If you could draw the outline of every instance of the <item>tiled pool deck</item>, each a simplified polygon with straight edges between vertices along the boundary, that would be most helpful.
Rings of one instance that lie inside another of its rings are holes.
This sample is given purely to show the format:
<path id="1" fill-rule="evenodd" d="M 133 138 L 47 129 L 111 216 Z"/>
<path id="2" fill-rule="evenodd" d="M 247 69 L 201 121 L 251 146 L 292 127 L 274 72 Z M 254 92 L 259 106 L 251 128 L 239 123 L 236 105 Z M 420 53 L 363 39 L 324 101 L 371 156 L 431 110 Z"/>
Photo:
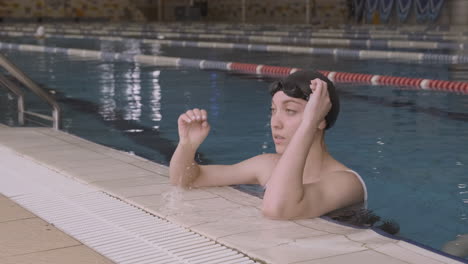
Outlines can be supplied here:
<path id="1" fill-rule="evenodd" d="M 57 229 L 52 225 L 39 218 L 35 215 L 24 209 L 6 197 L 0 194 L 0 263 L 5 264 L 59 264 L 63 263 L 74 264 L 90 263 L 99 264 L 110 264 L 114 263 L 73 238 Z"/>
<path id="2" fill-rule="evenodd" d="M 260 212 L 261 200 L 257 198 L 228 187 L 207 188 L 184 191 L 170 185 L 168 179 L 168 168 L 139 157 L 96 144 L 72 135 L 47 128 L 12 128 L 0 125 L 0 147 L 7 148 L 23 159 L 25 164 L 35 163 L 54 171 L 66 177 L 97 188 L 155 215 L 212 239 L 262 262 L 271 263 L 377 263 L 381 264 L 394 263 L 463 263 L 406 242 L 385 237 L 369 229 L 357 229 L 336 224 L 320 218 L 314 219 L 290 221 L 277 221 L 264 218 Z M 31 226 L 42 220 L 25 221 L 24 225 Z M 74 245 L 81 244 L 75 240 Z M 65 247 L 69 242 L 63 241 Z"/>

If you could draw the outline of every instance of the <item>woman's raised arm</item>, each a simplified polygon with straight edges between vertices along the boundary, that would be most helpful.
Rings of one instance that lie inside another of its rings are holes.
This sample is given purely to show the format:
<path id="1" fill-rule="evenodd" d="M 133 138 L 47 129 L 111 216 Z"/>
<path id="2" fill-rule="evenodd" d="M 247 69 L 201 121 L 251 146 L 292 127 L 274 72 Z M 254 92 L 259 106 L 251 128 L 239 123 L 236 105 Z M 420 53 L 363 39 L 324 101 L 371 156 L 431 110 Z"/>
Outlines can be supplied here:
<path id="1" fill-rule="evenodd" d="M 178 123 L 179 143 L 171 159 L 169 172 L 171 183 L 185 188 L 190 186 L 193 181 L 199 176 L 200 169 L 194 160 L 195 152 L 208 135 L 210 128 L 207 118 L 207 111 L 195 108 L 180 115 L 178 119 Z"/>
<path id="2" fill-rule="evenodd" d="M 239 184 L 253 184 L 262 183 L 262 175 L 266 175 L 264 168 L 271 167 L 268 162 L 273 158 L 266 154 L 257 156 L 233 165 L 209 165 L 203 166 L 196 163 L 194 159 L 195 154 L 198 148 L 208 135 L 210 128 L 207 118 L 207 112 L 202 109 L 194 109 L 188 111 L 180 116 L 178 120 L 179 142 L 175 152 L 171 158 L 169 171 L 171 183 L 184 188 L 193 187 L 220 186 Z"/>

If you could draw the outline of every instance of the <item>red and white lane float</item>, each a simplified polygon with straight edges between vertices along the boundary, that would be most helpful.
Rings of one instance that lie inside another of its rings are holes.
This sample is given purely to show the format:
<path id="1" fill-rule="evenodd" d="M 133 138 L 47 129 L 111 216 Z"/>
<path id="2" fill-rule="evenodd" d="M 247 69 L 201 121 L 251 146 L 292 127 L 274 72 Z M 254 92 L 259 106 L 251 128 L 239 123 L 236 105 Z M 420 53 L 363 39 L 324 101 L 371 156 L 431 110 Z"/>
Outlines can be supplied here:
<path id="1" fill-rule="evenodd" d="M 403 87 L 411 87 L 426 90 L 434 90 L 459 93 L 468 94 L 468 82 L 463 82 L 414 78 L 379 75 L 341 72 L 319 71 L 332 81 L 338 83 L 360 83 L 374 85 L 387 85 Z M 301 69 L 297 68 L 251 64 L 239 63 L 231 63 L 228 70 L 250 74 L 259 74 L 268 76 L 279 77 L 287 75 Z"/>

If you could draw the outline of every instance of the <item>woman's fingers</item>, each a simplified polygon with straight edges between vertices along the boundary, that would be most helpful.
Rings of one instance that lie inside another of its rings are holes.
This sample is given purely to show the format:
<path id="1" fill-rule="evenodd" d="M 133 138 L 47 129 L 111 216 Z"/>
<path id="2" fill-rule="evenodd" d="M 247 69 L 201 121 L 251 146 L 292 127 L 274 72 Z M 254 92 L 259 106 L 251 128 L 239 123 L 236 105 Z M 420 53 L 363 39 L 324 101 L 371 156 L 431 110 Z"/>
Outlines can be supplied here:
<path id="1" fill-rule="evenodd" d="M 187 114 L 182 114 L 181 116 L 182 120 L 186 122 L 187 123 L 191 123 L 191 120 Z"/>
<path id="2" fill-rule="evenodd" d="M 185 122 L 190 123 L 196 121 L 202 122 L 207 120 L 207 110 L 195 108 L 187 111 L 185 112 L 187 113 L 182 114 L 181 117 Z"/>
<path id="3" fill-rule="evenodd" d="M 319 79 L 315 79 L 311 81 L 310 89 L 311 87 L 311 93 L 310 97 L 314 96 L 315 97 L 319 97 L 321 95 L 322 85 L 321 80 Z"/>
<path id="4" fill-rule="evenodd" d="M 187 112 L 186 110 L 186 115 L 193 121 L 195 121 L 196 120 L 194 111 L 192 110 L 188 110 Z"/>
<path id="5" fill-rule="evenodd" d="M 320 96 L 322 90 L 323 84 L 321 80 L 317 79 L 316 80 L 315 92 L 318 92 Z"/>
<path id="6" fill-rule="evenodd" d="M 315 80 L 311 80 L 310 88 L 311 88 L 312 93 L 315 91 L 316 87 L 316 80 L 318 79 L 313 79 Z"/>
<path id="7" fill-rule="evenodd" d="M 310 87 L 313 93 L 316 92 L 322 97 L 327 97 L 328 95 L 327 83 L 324 81 L 318 78 L 311 80 L 311 83 Z"/>
<path id="8" fill-rule="evenodd" d="M 203 109 L 201 111 L 202 120 L 205 121 L 207 120 L 207 111 Z"/>
<path id="9" fill-rule="evenodd" d="M 207 114 L 206 110 L 202 109 L 195 108 L 191 110 L 188 110 L 186 113 L 191 120 L 192 118 L 192 121 L 202 121 L 207 119 Z"/>
<path id="10" fill-rule="evenodd" d="M 317 91 L 319 94 L 320 96 L 320 93 L 323 88 L 325 84 L 321 79 L 317 78 L 313 80 L 311 80 L 311 84 L 310 87 L 313 93 Z"/>
<path id="11" fill-rule="evenodd" d="M 194 109 L 193 110 L 194 114 L 197 121 L 203 120 L 202 119 L 202 115 L 200 109 L 196 108 Z"/>

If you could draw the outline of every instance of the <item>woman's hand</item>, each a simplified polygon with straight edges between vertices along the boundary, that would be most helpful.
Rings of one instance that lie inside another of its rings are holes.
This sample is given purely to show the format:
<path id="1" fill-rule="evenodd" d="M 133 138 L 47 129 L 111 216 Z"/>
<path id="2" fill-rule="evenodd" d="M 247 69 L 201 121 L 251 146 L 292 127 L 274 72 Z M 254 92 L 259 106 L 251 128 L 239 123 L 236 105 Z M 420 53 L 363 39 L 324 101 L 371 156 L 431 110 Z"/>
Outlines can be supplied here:
<path id="1" fill-rule="evenodd" d="M 307 122 L 317 128 L 323 129 L 327 126 L 322 126 L 321 123 L 330 110 L 331 108 L 331 102 L 329 97 L 327 83 L 319 78 L 315 78 L 317 79 L 311 80 L 310 88 L 312 92 L 306 105 L 303 116 L 303 122 Z"/>
<path id="2" fill-rule="evenodd" d="M 195 108 L 184 113 L 179 116 L 178 121 L 178 128 L 180 144 L 188 144 L 195 150 L 200 146 L 207 136 L 210 130 L 210 126 L 207 120 L 207 112 L 204 110 Z"/>

